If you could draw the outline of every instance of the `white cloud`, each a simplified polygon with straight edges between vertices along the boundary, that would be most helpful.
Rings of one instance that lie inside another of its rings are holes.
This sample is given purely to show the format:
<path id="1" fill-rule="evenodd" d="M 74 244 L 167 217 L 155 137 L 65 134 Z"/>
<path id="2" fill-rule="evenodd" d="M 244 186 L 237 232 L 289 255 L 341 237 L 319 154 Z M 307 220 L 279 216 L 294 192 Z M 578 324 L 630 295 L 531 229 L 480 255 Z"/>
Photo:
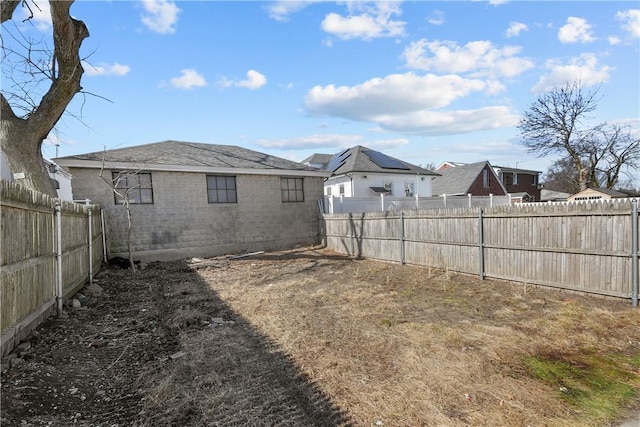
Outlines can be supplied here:
<path id="1" fill-rule="evenodd" d="M 247 78 L 245 80 L 235 81 L 223 76 L 218 79 L 218 85 L 222 88 L 227 88 L 235 86 L 247 88 L 253 90 L 257 89 L 265 85 L 267 81 L 266 77 L 262 74 L 254 70 L 249 70 L 246 74 Z"/>
<path id="2" fill-rule="evenodd" d="M 507 38 L 515 37 L 519 36 L 522 31 L 528 31 L 528 27 L 526 24 L 519 22 L 511 22 L 505 34 Z"/>
<path id="3" fill-rule="evenodd" d="M 584 18 L 569 17 L 566 24 L 559 29 L 558 38 L 562 43 L 575 43 L 579 42 L 584 43 L 592 42 L 596 38 L 592 35 L 591 26 Z"/>
<path id="4" fill-rule="evenodd" d="M 18 20 L 21 22 L 28 20 L 35 26 L 38 31 L 43 32 L 47 32 L 51 30 L 52 26 L 52 21 L 49 3 L 47 0 L 37 0 L 33 1 L 29 1 L 24 4 L 19 5 Z"/>
<path id="5" fill-rule="evenodd" d="M 203 87 L 207 85 L 205 78 L 194 69 L 182 69 L 180 77 L 175 77 L 170 80 L 171 85 L 176 88 L 189 90 L 198 87 Z"/>
<path id="6" fill-rule="evenodd" d="M 408 144 L 410 140 L 403 138 L 384 139 L 368 141 L 361 135 L 329 134 L 315 134 L 306 136 L 294 138 L 272 139 L 261 139 L 255 142 L 259 146 L 265 148 L 285 150 L 305 150 L 309 149 L 318 150 L 330 150 L 332 152 L 358 145 L 365 145 L 371 148 L 382 149 L 388 149 L 400 147 Z"/>
<path id="7" fill-rule="evenodd" d="M 249 70 L 247 73 L 247 79 L 237 82 L 236 86 L 240 87 L 244 87 L 253 90 L 257 89 L 265 85 L 267 81 L 266 77 L 262 74 L 254 70 Z"/>
<path id="8" fill-rule="evenodd" d="M 609 36 L 607 39 L 610 45 L 617 45 L 621 43 L 622 41 L 619 37 L 615 36 Z"/>
<path id="9" fill-rule="evenodd" d="M 309 0 L 304 0 L 300 1 L 292 0 L 280 0 L 272 3 L 267 6 L 266 9 L 268 13 L 271 18 L 277 21 L 284 22 L 289 20 L 289 16 L 296 12 L 297 12 L 316 2 Z"/>
<path id="10" fill-rule="evenodd" d="M 98 65 L 94 65 L 83 61 L 83 67 L 87 76 L 106 76 L 110 75 L 115 76 L 123 76 L 129 73 L 130 67 L 126 65 L 118 64 L 120 63 L 108 64 L 102 63 Z"/>
<path id="11" fill-rule="evenodd" d="M 626 11 L 621 12 L 619 11 L 616 15 L 616 19 L 622 22 L 621 26 L 623 30 L 627 31 L 632 37 L 636 38 L 640 38 L 640 9 L 631 9 Z"/>
<path id="12" fill-rule="evenodd" d="M 255 142 L 257 145 L 264 148 L 287 149 L 293 149 L 297 150 L 306 149 L 329 148 L 347 148 L 361 143 L 364 138 L 360 135 L 321 134 L 315 134 L 307 136 L 295 138 L 275 139 L 261 139 Z"/>
<path id="13" fill-rule="evenodd" d="M 145 26 L 152 31 L 162 34 L 171 34 L 175 32 L 178 19 L 178 14 L 182 11 L 175 4 L 174 2 L 166 0 L 141 0 L 144 9 L 146 13 L 142 15 L 141 19 Z"/>
<path id="14" fill-rule="evenodd" d="M 549 73 L 541 77 L 537 84 L 532 88 L 532 92 L 539 93 L 546 91 L 559 86 L 563 86 L 568 82 L 579 81 L 586 86 L 595 85 L 608 81 L 610 73 L 614 68 L 604 65 L 600 65 L 595 54 L 590 53 L 586 53 L 571 59 L 566 65 L 555 58 L 547 61 L 546 67 L 549 71 Z"/>
<path id="15" fill-rule="evenodd" d="M 393 139 L 389 139 L 372 141 L 366 145 L 370 148 L 374 148 L 380 150 L 391 149 L 396 148 L 407 145 L 409 142 L 409 140 L 404 138 L 397 138 Z"/>
<path id="16" fill-rule="evenodd" d="M 444 24 L 445 21 L 444 12 L 443 12 L 439 10 L 434 10 L 429 18 L 427 18 L 427 22 L 433 25 L 439 25 L 437 26 Z"/>
<path id="17" fill-rule="evenodd" d="M 358 121 L 377 123 L 380 127 L 389 130 L 430 135 L 455 133 L 506 126 L 514 123 L 514 118 L 507 107 L 489 107 L 476 110 L 458 111 L 433 111 L 447 106 L 456 100 L 476 92 L 496 91 L 494 83 L 452 75 L 439 76 L 431 74 L 420 76 L 411 73 L 390 75 L 384 78 L 373 79 L 352 87 L 331 85 L 314 87 L 308 93 L 305 99 L 305 107 L 310 114 L 340 117 Z"/>
<path id="18" fill-rule="evenodd" d="M 409 114 L 381 116 L 377 120 L 381 127 L 390 130 L 416 134 L 434 136 L 466 133 L 490 129 L 498 129 L 504 127 L 513 126 L 518 123 L 519 116 L 505 106 L 494 106 L 481 108 L 473 110 L 441 111 L 419 111 Z"/>
<path id="19" fill-rule="evenodd" d="M 331 13 L 326 15 L 321 25 L 324 31 L 340 39 L 346 40 L 359 38 L 365 40 L 384 37 L 395 37 L 404 35 L 405 22 L 393 19 L 394 16 L 401 15 L 401 10 L 399 2 L 348 2 L 349 12 L 348 16 L 343 16 L 336 13 Z"/>
<path id="20" fill-rule="evenodd" d="M 447 73 L 470 73 L 475 77 L 487 76 L 498 77 L 514 77 L 533 67 L 533 62 L 526 58 L 518 57 L 522 47 L 514 46 L 496 47 L 489 41 L 472 41 L 461 47 L 452 41 L 429 41 L 424 38 L 407 46 L 402 54 L 409 68 Z"/>

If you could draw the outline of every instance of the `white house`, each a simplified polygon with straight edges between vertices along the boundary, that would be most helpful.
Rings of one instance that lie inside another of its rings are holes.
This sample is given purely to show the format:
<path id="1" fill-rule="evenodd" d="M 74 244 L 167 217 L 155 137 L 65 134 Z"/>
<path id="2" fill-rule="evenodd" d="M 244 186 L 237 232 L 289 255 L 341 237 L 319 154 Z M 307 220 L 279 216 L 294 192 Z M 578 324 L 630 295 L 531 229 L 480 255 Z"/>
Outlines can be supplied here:
<path id="1" fill-rule="evenodd" d="M 362 197 L 375 196 L 382 194 L 400 197 L 432 197 L 431 180 L 440 174 L 411 164 L 362 146 L 355 146 L 332 156 L 325 169 L 332 172 L 332 176 L 326 179 L 324 185 L 324 196 Z"/>
<path id="2" fill-rule="evenodd" d="M 71 201 L 73 200 L 71 183 L 72 177 L 70 173 L 51 161 L 44 159 L 50 177 L 60 199 Z M 14 174 L 9 165 L 4 152 L 0 151 L 0 178 L 4 179 L 8 181 L 20 180 L 23 174 L 17 173 Z"/>

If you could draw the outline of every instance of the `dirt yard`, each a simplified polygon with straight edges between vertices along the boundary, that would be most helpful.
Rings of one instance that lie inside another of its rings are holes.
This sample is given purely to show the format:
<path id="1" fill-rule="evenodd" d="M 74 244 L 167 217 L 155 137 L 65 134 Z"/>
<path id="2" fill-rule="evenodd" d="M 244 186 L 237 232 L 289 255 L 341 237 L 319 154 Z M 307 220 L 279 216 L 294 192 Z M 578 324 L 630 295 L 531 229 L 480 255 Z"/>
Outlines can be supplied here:
<path id="1" fill-rule="evenodd" d="M 439 271 L 350 258 L 319 248 L 303 248 L 232 259 L 224 257 L 151 264 L 136 274 L 109 265 L 95 277 L 103 292 L 83 300 L 85 306 L 68 310 L 68 317 L 51 317 L 10 357 L 2 360 L 1 426 L 550 426 L 615 426 L 640 410 L 640 311 L 623 302 L 476 278 Z"/>

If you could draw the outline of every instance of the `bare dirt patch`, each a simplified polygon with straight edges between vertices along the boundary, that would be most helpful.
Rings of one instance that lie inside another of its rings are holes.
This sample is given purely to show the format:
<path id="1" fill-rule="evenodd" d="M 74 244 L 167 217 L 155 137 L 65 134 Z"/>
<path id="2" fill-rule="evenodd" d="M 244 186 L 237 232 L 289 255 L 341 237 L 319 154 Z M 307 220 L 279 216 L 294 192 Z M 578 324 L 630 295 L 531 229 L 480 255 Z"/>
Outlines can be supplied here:
<path id="1" fill-rule="evenodd" d="M 40 327 L 17 363 L 3 360 L 1 426 L 145 426 L 284 425 L 487 426 L 608 426 L 628 416 L 640 404 L 640 311 L 623 302 L 575 295 L 518 284 L 490 281 L 445 272 L 350 258 L 317 247 L 232 259 L 222 258 L 153 264 L 136 275 L 110 266 L 100 271 L 96 282 L 105 289 L 81 310 L 69 310 L 69 318 L 52 318 Z"/>

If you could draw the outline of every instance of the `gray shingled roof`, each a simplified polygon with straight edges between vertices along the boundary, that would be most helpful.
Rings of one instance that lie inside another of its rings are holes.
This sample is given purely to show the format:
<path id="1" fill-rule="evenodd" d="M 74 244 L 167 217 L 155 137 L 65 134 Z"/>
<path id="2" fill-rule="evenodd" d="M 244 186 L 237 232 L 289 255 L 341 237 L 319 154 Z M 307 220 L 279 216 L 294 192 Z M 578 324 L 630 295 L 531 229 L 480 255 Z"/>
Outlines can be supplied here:
<path id="1" fill-rule="evenodd" d="M 354 172 L 369 172 L 407 174 L 415 174 L 432 175 L 436 176 L 439 174 L 434 172 L 414 165 L 362 146 L 356 146 L 349 149 L 344 155 L 346 159 L 343 165 L 338 168 L 334 171 L 334 175 L 339 175 Z M 371 160 L 370 156 L 364 152 L 369 151 L 392 160 L 397 161 L 404 165 L 408 169 L 393 169 L 381 167 Z M 343 152 L 333 155 L 334 158 Z"/>
<path id="2" fill-rule="evenodd" d="M 314 153 L 314 154 L 310 156 L 303 160 L 302 161 L 301 163 L 306 164 L 321 164 L 325 166 L 327 165 L 333 156 L 332 154 L 331 154 Z"/>
<path id="3" fill-rule="evenodd" d="M 467 194 L 470 187 L 474 181 L 489 162 L 484 161 L 475 163 L 465 164 L 440 171 L 438 172 L 442 175 L 432 180 L 432 195 L 453 194 Z"/>
<path id="4" fill-rule="evenodd" d="M 317 171 L 312 167 L 296 162 L 236 146 L 208 144 L 168 140 L 161 142 L 147 144 L 98 152 L 62 157 L 54 160 L 86 160 L 103 162 L 103 157 L 106 162 L 131 162 L 155 165 L 203 166 L 210 167 L 231 168 L 274 169 L 310 171 Z"/>

